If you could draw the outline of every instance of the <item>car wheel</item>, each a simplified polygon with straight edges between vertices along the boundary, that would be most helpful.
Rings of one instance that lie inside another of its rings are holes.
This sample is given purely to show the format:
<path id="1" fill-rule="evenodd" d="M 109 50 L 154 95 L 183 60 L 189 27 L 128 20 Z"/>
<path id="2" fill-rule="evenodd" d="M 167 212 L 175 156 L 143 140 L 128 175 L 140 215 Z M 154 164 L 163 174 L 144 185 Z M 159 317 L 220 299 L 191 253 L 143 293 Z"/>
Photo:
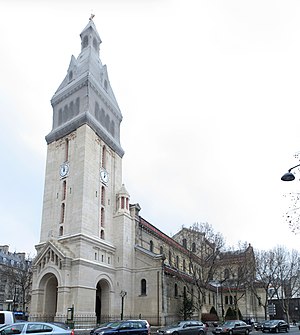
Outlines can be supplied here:
<path id="1" fill-rule="evenodd" d="M 277 328 L 275 328 L 275 333 L 278 333 L 279 331 L 279 329 Z"/>
<path id="2" fill-rule="evenodd" d="M 265 333 L 265 330 L 262 330 L 263 333 Z"/>
<path id="3" fill-rule="evenodd" d="M 177 332 L 173 332 L 172 335 L 179 335 L 179 333 Z"/>
<path id="4" fill-rule="evenodd" d="M 289 328 L 287 327 L 285 331 L 288 332 L 289 332 Z"/>
<path id="5" fill-rule="evenodd" d="M 204 335 L 204 331 L 200 330 L 198 334 L 199 335 Z"/>
<path id="6" fill-rule="evenodd" d="M 248 335 L 249 334 L 249 330 L 247 329 L 246 328 L 245 335 Z"/>
<path id="7" fill-rule="evenodd" d="M 228 335 L 233 335 L 233 331 L 231 329 L 228 333 Z"/>

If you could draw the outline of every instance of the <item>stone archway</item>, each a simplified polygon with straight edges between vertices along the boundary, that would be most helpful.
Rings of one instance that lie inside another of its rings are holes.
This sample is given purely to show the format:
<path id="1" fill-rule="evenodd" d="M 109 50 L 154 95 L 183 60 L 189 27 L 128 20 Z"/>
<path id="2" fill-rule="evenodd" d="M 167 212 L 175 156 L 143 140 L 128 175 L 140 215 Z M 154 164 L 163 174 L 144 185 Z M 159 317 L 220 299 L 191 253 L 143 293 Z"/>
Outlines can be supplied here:
<path id="1" fill-rule="evenodd" d="M 54 274 L 50 273 L 48 273 L 41 279 L 40 286 L 43 290 L 44 291 L 43 298 L 42 308 L 44 316 L 47 316 L 48 319 L 54 321 L 54 319 L 57 309 L 57 292 L 58 282 L 57 278 Z"/>
<path id="2" fill-rule="evenodd" d="M 109 294 L 110 290 L 110 285 L 108 281 L 104 279 L 102 279 L 97 283 L 96 290 L 96 297 L 95 301 L 96 301 L 95 307 L 95 311 L 97 319 L 97 324 L 105 322 L 109 320 L 110 312 L 110 298 Z"/>

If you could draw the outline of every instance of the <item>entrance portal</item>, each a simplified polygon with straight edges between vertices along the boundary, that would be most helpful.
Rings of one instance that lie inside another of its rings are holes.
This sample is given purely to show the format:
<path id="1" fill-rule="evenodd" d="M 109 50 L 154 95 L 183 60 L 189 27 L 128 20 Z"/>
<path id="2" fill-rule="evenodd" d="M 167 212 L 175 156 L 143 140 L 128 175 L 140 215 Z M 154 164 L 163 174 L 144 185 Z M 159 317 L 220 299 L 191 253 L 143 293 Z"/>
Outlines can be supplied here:
<path id="1" fill-rule="evenodd" d="M 97 319 L 97 324 L 103 323 L 109 321 L 110 313 L 110 306 L 109 293 L 110 289 L 109 288 L 109 284 L 106 280 L 102 279 L 97 283 L 96 292 L 96 302 L 95 311 Z"/>
<path id="2" fill-rule="evenodd" d="M 43 304 L 43 314 L 46 315 L 50 322 L 51 318 L 53 322 L 57 309 L 57 289 L 58 283 L 57 279 L 55 275 L 51 273 L 49 273 L 44 276 L 41 281 L 41 285 L 44 289 L 44 300 L 42 306 Z"/>

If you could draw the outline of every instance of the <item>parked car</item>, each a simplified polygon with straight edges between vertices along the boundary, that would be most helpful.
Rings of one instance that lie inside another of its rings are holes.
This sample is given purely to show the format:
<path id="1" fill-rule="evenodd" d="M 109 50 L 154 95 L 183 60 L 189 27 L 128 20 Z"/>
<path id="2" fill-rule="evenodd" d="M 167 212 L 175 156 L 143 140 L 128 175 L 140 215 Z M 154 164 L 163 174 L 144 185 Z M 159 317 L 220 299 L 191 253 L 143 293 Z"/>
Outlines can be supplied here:
<path id="1" fill-rule="evenodd" d="M 108 321 L 110 322 L 103 323 L 99 325 L 90 331 L 90 335 L 94 335 L 95 333 L 97 334 L 104 328 L 109 328 L 107 327 L 116 328 L 120 323 L 120 321 Z"/>
<path id="2" fill-rule="evenodd" d="M 264 322 L 261 329 L 263 333 L 268 332 L 279 332 L 283 331 L 288 332 L 289 330 L 289 325 L 286 321 L 282 320 L 269 320 L 265 322 Z"/>
<path id="3" fill-rule="evenodd" d="M 252 326 L 248 324 L 241 320 L 227 320 L 229 321 L 225 321 L 221 326 L 219 326 L 212 330 L 213 334 L 226 334 L 230 335 L 237 334 L 243 334 L 247 335 L 251 332 L 252 328 Z"/>
<path id="4" fill-rule="evenodd" d="M 15 316 L 14 312 L 10 311 L 0 311 L 0 325 L 8 325 L 13 323 L 16 322 L 15 317 Z"/>
<path id="5" fill-rule="evenodd" d="M 74 335 L 74 330 L 68 329 L 64 329 L 60 326 L 55 325 L 50 323 L 40 322 L 30 322 L 24 321 L 26 322 L 20 322 L 11 324 L 0 329 L 0 333 L 1 335 L 24 334 L 43 334 L 64 335 Z"/>
<path id="6" fill-rule="evenodd" d="M 180 321 L 177 323 L 169 326 L 163 327 L 157 330 L 157 334 L 160 335 L 168 334 L 179 335 L 203 335 L 207 334 L 207 328 L 205 324 L 203 324 L 203 322 L 195 320 L 189 320 L 187 321 Z"/>
<path id="7" fill-rule="evenodd" d="M 55 325 L 64 329 L 70 329 L 70 327 L 67 323 L 61 322 L 57 322 L 53 321 L 55 322 L 50 322 L 50 323 Z"/>
<path id="8" fill-rule="evenodd" d="M 127 320 L 125 321 L 118 321 L 105 327 L 99 328 L 94 330 L 94 335 L 149 335 L 150 331 L 148 327 L 148 321 L 146 324 L 145 320 L 137 320 L 129 321 L 131 320 Z"/>
<path id="9" fill-rule="evenodd" d="M 264 323 L 270 321 L 268 320 L 263 320 L 265 321 L 255 322 L 254 322 L 253 326 L 256 331 L 257 329 L 257 331 L 262 329 L 262 327 Z"/>

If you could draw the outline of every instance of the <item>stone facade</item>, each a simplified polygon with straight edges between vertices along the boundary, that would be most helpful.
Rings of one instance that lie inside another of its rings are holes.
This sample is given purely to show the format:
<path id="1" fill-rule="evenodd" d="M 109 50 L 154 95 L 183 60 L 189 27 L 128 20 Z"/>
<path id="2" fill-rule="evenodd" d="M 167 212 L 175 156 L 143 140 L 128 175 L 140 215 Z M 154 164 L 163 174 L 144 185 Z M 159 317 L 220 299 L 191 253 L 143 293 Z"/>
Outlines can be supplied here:
<path id="1" fill-rule="evenodd" d="M 184 243 L 185 229 L 171 238 L 141 217 L 139 204 L 129 204 L 130 196 L 122 182 L 122 159 L 124 152 L 120 143 L 120 125 L 122 116 L 108 78 L 107 67 L 101 63 L 99 53 L 101 40 L 92 19 L 81 33 L 81 52 L 76 60 L 73 55 L 66 76 L 51 100 L 53 108 L 53 126 L 51 132 L 46 136 L 47 146 L 47 155 L 44 196 L 40 240 L 36 246 L 37 256 L 34 262 L 31 313 L 31 319 L 43 318 L 60 320 L 67 317 L 68 308 L 74 308 L 74 317 L 76 322 L 83 316 L 89 318 L 91 325 L 121 316 L 133 318 L 147 318 L 151 325 L 162 325 L 178 319 L 185 297 L 194 298 L 192 292 L 196 282 L 190 268 L 202 269 L 205 273 L 206 258 L 215 252 L 214 246 L 201 235 L 189 245 Z M 218 287 L 206 283 L 197 298 L 201 303 L 201 308 L 194 312 L 194 317 L 201 318 L 203 313 L 210 314 L 212 310 L 219 311 Z"/>

